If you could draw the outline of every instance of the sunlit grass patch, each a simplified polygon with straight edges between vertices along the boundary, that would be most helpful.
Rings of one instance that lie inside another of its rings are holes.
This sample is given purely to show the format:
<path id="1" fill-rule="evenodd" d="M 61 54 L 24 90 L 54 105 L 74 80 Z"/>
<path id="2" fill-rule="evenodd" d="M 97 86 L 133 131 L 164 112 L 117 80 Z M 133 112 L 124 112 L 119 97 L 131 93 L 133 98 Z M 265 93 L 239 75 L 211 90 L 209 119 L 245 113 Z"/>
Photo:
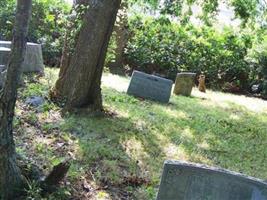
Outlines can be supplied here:
<path id="1" fill-rule="evenodd" d="M 115 199 L 123 195 L 129 196 L 133 199 L 155 199 L 164 160 L 170 159 L 197 162 L 221 167 L 240 172 L 263 179 L 267 179 L 267 125 L 266 101 L 258 99 L 210 91 L 205 94 L 193 89 L 192 97 L 172 96 L 169 104 L 162 104 L 147 100 L 140 100 L 126 94 L 126 90 L 129 82 L 128 78 L 105 74 L 103 78 L 103 97 L 105 110 L 112 115 L 97 116 L 89 115 L 77 115 L 61 116 L 59 108 L 48 100 L 43 109 L 39 110 L 32 109 L 25 112 L 23 107 L 17 107 L 17 118 L 14 123 L 18 134 L 17 140 L 22 139 L 33 143 L 32 147 L 22 145 L 18 147 L 19 152 L 25 154 L 33 152 L 36 160 L 42 164 L 46 159 L 49 164 L 48 169 L 65 158 L 72 158 L 72 164 L 67 179 L 69 183 L 61 193 L 66 192 L 66 196 L 78 196 L 84 194 L 84 198 L 107 199 Z M 51 81 L 46 81 L 47 74 L 42 81 L 43 86 L 38 85 L 38 89 L 26 88 L 24 96 L 28 96 L 31 91 L 38 91 L 45 95 Z M 51 70 L 51 77 L 57 74 L 58 70 Z M 88 189 L 89 185 L 93 189 Z M 69 187 L 74 188 L 64 190 Z"/>

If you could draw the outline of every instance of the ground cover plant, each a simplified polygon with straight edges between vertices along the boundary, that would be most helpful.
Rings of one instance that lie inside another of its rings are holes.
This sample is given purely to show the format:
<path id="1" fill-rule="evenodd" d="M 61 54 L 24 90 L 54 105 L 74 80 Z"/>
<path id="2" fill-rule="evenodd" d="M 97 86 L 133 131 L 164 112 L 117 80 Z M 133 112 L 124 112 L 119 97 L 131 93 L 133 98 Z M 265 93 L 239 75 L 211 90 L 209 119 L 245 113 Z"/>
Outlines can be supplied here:
<path id="1" fill-rule="evenodd" d="M 62 115 L 58 106 L 50 102 L 48 98 L 48 92 L 57 77 L 58 70 L 47 68 L 43 78 L 33 77 L 26 77 L 26 86 L 20 89 L 16 110 L 15 131 L 17 151 L 23 156 L 46 172 L 50 171 L 53 165 L 57 164 L 65 159 L 71 159 L 72 164 L 68 175 L 58 191 L 49 196 L 41 197 L 41 192 L 34 182 L 29 182 L 30 188 L 27 192 L 29 199 L 154 199 L 158 188 L 163 162 L 167 159 L 184 160 L 218 166 L 243 173 L 263 179 L 267 179 L 266 162 L 267 151 L 265 147 L 267 143 L 267 103 L 260 99 L 208 91 L 205 95 L 194 89 L 192 97 L 172 96 L 169 105 L 161 104 L 128 96 L 125 92 L 130 78 L 105 74 L 102 80 L 105 114 L 98 114 L 86 115 L 80 114 Z M 41 107 L 33 108 L 25 104 L 25 98 L 35 95 L 43 96 L 47 100 Z"/>

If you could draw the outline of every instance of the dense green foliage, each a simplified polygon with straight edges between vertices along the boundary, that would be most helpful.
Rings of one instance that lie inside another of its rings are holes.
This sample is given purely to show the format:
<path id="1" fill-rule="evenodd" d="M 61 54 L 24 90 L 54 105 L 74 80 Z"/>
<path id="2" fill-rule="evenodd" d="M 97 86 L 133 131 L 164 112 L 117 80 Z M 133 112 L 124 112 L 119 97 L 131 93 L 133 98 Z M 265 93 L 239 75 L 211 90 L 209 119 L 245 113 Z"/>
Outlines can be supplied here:
<path id="1" fill-rule="evenodd" d="M 171 23 L 165 18 L 154 19 L 150 18 L 144 19 L 137 17 L 130 21 L 130 27 L 133 33 L 133 37 L 129 41 L 126 51 L 127 60 L 129 65 L 133 67 L 150 73 L 155 72 L 167 75 L 167 77 L 174 78 L 179 71 L 190 71 L 198 73 L 204 73 L 207 77 L 210 84 L 214 86 L 221 86 L 227 82 L 234 83 L 246 89 L 251 72 L 249 63 L 245 59 L 248 52 L 252 45 L 252 36 L 247 34 L 237 34 L 231 29 L 225 29 L 220 32 L 211 27 L 204 26 L 200 28 L 194 27 L 193 25 L 181 26 L 175 23 Z"/>
<path id="2" fill-rule="evenodd" d="M 215 18 L 220 2 L 219 0 L 210 1 L 198 0 L 173 1 L 167 0 L 161 2 L 158 0 L 124 0 L 127 6 L 129 21 L 126 25 L 129 33 L 129 39 L 125 53 L 125 64 L 133 68 L 145 71 L 150 73 L 155 72 L 173 79 L 178 71 L 192 71 L 205 74 L 209 85 L 215 88 L 221 88 L 229 84 L 245 90 L 250 91 L 251 85 L 256 84 L 260 84 L 260 88 L 263 94 L 267 94 L 266 55 L 266 42 L 263 38 L 266 33 L 266 4 L 260 0 L 231 0 L 225 1 L 226 4 L 232 6 L 237 18 L 242 20 L 241 26 L 246 31 L 234 30 L 231 28 L 226 28 L 222 30 L 217 30 Z M 59 65 L 64 40 L 64 36 L 67 26 L 70 31 L 73 41 L 67 41 L 67 45 L 73 46 L 73 42 L 75 38 L 73 32 L 77 32 L 81 23 L 77 10 L 73 10 L 72 14 L 78 16 L 74 26 L 69 26 L 73 18 L 67 18 L 70 11 L 70 6 L 63 0 L 38 0 L 33 2 L 33 15 L 29 32 L 28 41 L 41 43 L 43 46 L 43 54 L 46 65 L 53 66 Z M 2 0 L 0 3 L 0 26 L 5 28 L 0 29 L 0 39 L 11 40 L 15 5 L 15 0 Z M 190 18 L 193 14 L 191 6 L 197 3 L 202 9 L 202 14 L 198 17 L 205 25 L 197 27 L 190 24 Z M 113 39 L 110 43 L 109 53 L 107 54 L 106 63 L 109 63 L 115 59 L 116 39 L 116 35 L 113 35 Z M 141 17 L 131 13 L 134 6 L 138 10 L 143 12 L 144 16 Z"/>
<path id="3" fill-rule="evenodd" d="M 253 48 L 251 49 L 249 57 L 250 57 L 251 62 L 253 62 L 254 63 L 253 74 L 254 79 L 258 80 L 255 82 L 261 85 L 261 87 L 263 95 L 267 96 L 267 37 L 265 36 L 263 37 L 262 37 L 260 42 L 254 44 Z"/>
<path id="4" fill-rule="evenodd" d="M 29 29 L 28 38 L 28 42 L 35 42 L 43 44 L 43 53 L 45 64 L 52 66 L 59 65 L 62 49 L 65 30 L 65 26 L 67 14 L 69 13 L 70 7 L 64 0 L 37 0 L 33 2 L 32 17 Z M 0 38 L 4 40 L 12 40 L 12 32 L 14 20 L 15 8 L 15 0 L 1 0 L 0 5 L 0 27 L 6 27 L 0 29 Z"/>
<path id="5" fill-rule="evenodd" d="M 143 11 L 144 15 L 131 15 L 129 22 L 129 26 L 130 38 L 125 53 L 125 64 L 129 65 L 131 69 L 137 69 L 151 73 L 155 72 L 167 77 L 174 79 L 178 71 L 191 71 L 199 73 L 204 73 L 207 77 L 208 84 L 214 88 L 224 89 L 237 92 L 252 91 L 251 86 L 261 84 L 256 92 L 260 92 L 265 93 L 266 87 L 266 76 L 262 76 L 263 70 L 266 66 L 263 59 L 267 56 L 265 51 L 256 51 L 255 46 L 262 46 L 263 41 L 262 38 L 266 33 L 265 29 L 266 23 L 266 5 L 261 1 L 255 0 L 251 1 L 243 0 L 245 1 L 235 0 L 225 1 L 225 5 L 232 6 L 234 12 L 237 18 L 241 20 L 240 26 L 235 28 L 230 26 L 222 29 L 217 26 L 216 16 L 221 2 L 216 0 L 214 1 L 190 0 L 184 1 L 163 1 L 162 4 L 157 0 L 136 0 L 141 6 L 138 12 Z M 190 24 L 190 18 L 193 14 L 191 6 L 196 3 L 202 8 L 202 13 L 197 17 L 203 22 L 201 26 Z M 108 58 L 112 57 L 112 51 Z M 157 15 L 150 13 L 161 13 Z M 110 43 L 114 46 L 114 42 Z"/>

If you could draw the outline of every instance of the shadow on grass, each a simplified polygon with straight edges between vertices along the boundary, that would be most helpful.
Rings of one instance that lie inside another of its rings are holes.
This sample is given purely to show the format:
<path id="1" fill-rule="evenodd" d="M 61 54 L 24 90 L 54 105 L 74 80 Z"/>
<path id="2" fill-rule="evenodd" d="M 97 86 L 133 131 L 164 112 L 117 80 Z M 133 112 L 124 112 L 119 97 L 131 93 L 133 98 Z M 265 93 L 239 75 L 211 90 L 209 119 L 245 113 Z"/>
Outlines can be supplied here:
<path id="1" fill-rule="evenodd" d="M 166 105 L 159 104 L 148 101 L 140 101 L 134 98 L 110 89 L 104 89 L 105 106 L 116 114 L 109 117 L 102 117 L 74 116 L 66 119 L 62 129 L 78 136 L 79 140 L 78 161 L 76 170 L 83 168 L 84 174 L 89 176 L 96 184 L 107 192 L 112 199 L 126 199 L 130 196 L 137 199 L 155 199 L 156 190 L 158 186 L 164 160 L 169 159 L 184 160 L 215 165 L 261 178 L 267 178 L 267 153 L 266 149 L 267 139 L 267 118 L 265 114 L 260 115 L 250 112 L 244 108 L 233 104 L 224 107 L 209 104 L 208 100 L 196 98 L 178 97 L 173 97 L 170 104 Z"/>
<path id="2" fill-rule="evenodd" d="M 186 118 L 173 117 L 165 108 L 160 108 L 164 114 L 168 121 L 172 121 L 182 130 L 176 134 L 168 134 L 168 138 L 174 143 L 180 142 L 179 143 L 187 153 L 191 161 L 198 162 L 205 162 L 232 170 L 238 171 L 256 177 L 266 179 L 267 175 L 266 166 L 267 168 L 267 152 L 266 148 L 267 142 L 267 115 L 254 113 L 237 104 L 226 102 L 227 106 L 213 105 L 208 104 L 207 100 L 196 98 L 174 97 L 174 105 L 169 106 L 169 110 L 178 110 L 186 114 Z M 183 133 L 186 129 L 188 134 L 183 137 Z"/>
<path id="3" fill-rule="evenodd" d="M 97 188 L 106 190 L 112 199 L 129 199 L 130 195 L 132 197 L 135 190 L 140 187 L 148 188 L 155 183 L 148 172 L 150 167 L 153 166 L 153 160 L 160 158 L 162 159 L 164 155 L 157 143 L 156 138 L 150 137 L 151 135 L 143 132 L 142 125 L 134 122 L 127 118 L 119 116 L 107 117 L 93 117 L 91 118 L 85 117 L 74 116 L 67 119 L 63 125 L 63 129 L 76 135 L 79 139 L 79 149 L 78 154 L 79 156 L 77 165 L 74 170 L 78 170 L 82 165 L 84 171 L 79 171 L 94 181 L 98 185 Z M 140 194 L 143 199 L 152 199 L 156 196 L 154 192 L 150 194 L 146 193 Z"/>

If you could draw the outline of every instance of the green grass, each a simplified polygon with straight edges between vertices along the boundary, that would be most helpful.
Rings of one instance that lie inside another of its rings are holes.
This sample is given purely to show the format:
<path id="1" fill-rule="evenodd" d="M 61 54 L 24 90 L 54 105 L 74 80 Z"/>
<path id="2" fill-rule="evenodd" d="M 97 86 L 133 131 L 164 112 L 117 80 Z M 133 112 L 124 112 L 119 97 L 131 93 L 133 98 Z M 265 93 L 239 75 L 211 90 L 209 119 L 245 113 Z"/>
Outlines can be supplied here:
<path id="1" fill-rule="evenodd" d="M 105 109 L 109 111 L 109 116 L 74 115 L 63 118 L 57 123 L 48 124 L 39 120 L 44 132 L 50 132 L 49 137 L 62 141 L 69 145 L 75 158 L 67 179 L 73 184 L 79 184 L 81 177 L 85 179 L 96 188 L 100 188 L 96 194 L 95 199 L 116 199 L 116 195 L 127 192 L 135 199 L 154 199 L 157 191 L 164 161 L 168 159 L 181 160 L 208 164 L 240 172 L 263 179 L 267 179 L 267 103 L 263 100 L 209 91 L 204 95 L 194 90 L 192 97 L 172 96 L 169 104 L 161 104 L 150 101 L 142 101 L 128 95 L 124 92 L 127 87 L 128 79 L 109 75 L 105 75 L 103 81 L 103 96 Z M 39 143 L 35 143 L 37 158 L 42 153 L 53 156 L 53 160 L 61 159 L 63 155 L 58 152 L 53 146 L 49 148 Z M 126 184 L 125 179 L 131 177 L 139 177 L 148 181 L 137 187 L 132 184 Z M 45 105 L 58 113 L 58 107 Z M 50 116 L 43 113 L 38 113 L 45 118 Z M 53 135 L 53 131 L 58 134 Z"/>

